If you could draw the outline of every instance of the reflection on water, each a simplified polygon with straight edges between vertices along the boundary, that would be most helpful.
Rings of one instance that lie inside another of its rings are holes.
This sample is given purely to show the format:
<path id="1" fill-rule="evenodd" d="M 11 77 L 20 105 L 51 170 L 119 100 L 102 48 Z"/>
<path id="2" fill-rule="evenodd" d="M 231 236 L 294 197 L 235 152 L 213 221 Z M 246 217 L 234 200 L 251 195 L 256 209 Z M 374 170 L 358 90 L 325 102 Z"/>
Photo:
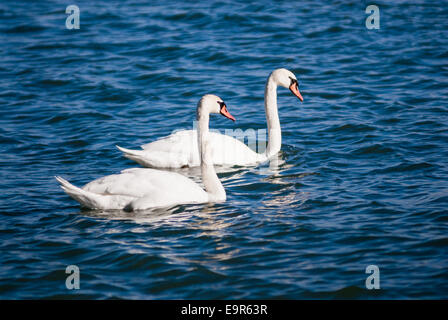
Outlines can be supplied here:
<path id="1" fill-rule="evenodd" d="M 309 193 L 303 192 L 296 192 L 293 187 L 289 187 L 291 188 L 284 189 L 280 192 L 273 193 L 270 198 L 262 201 L 262 203 L 265 207 L 270 208 L 282 209 L 282 208 L 286 210 L 291 208 L 295 208 L 296 212 L 300 212 L 300 206 L 310 197 Z M 291 193 L 285 193 L 289 191 Z"/>
<path id="2" fill-rule="evenodd" d="M 161 251 L 160 255 L 165 258 L 173 264 L 196 264 L 201 265 L 205 264 L 217 273 L 220 269 L 224 270 L 225 268 L 212 266 L 214 262 L 222 261 L 230 259 L 238 254 L 239 250 L 233 248 L 220 240 L 226 236 L 226 230 L 233 224 L 229 221 L 224 219 L 219 215 L 225 213 L 225 208 L 214 204 L 206 204 L 202 206 L 195 205 L 187 206 L 178 206 L 170 208 L 148 210 L 135 212 L 90 210 L 79 212 L 82 214 L 91 217 L 114 220 L 124 220 L 138 225 L 138 227 L 133 227 L 130 231 L 137 234 L 138 238 L 122 238 L 113 241 L 118 245 L 129 248 L 128 254 L 144 254 L 149 249 L 154 249 L 154 245 L 142 243 L 140 237 L 145 237 L 149 230 L 156 228 L 179 230 L 189 230 L 188 233 L 194 232 L 194 239 L 203 239 L 207 247 L 207 251 L 197 257 L 188 252 L 183 253 L 173 250 L 177 247 L 170 242 L 165 244 L 163 243 L 158 245 L 158 250 Z M 108 235 L 120 234 L 124 231 L 120 228 L 111 228 L 106 231 Z M 149 229 L 144 226 L 150 226 Z"/>
<path id="3" fill-rule="evenodd" d="M 166 219 L 169 220 L 168 217 L 174 214 L 179 207 L 175 206 L 174 207 L 164 208 L 157 208 L 146 210 L 136 211 L 130 212 L 122 210 L 84 210 L 79 213 L 91 217 L 95 217 L 104 219 L 119 220 L 128 220 L 133 221 L 137 223 L 157 223 L 158 221 Z"/>
<path id="4" fill-rule="evenodd" d="M 202 231 L 201 235 L 212 236 L 219 236 L 219 231 L 225 229 L 228 224 L 216 216 L 225 212 L 225 208 L 212 203 L 197 205 L 198 204 L 187 205 L 182 205 L 164 208 L 158 208 L 128 212 L 121 210 L 84 210 L 77 213 L 85 216 L 112 220 L 124 220 L 142 225 L 149 224 L 154 227 L 160 225 L 178 227 L 185 227 L 189 229 L 194 229 Z M 132 230 L 139 230 L 136 232 L 141 232 L 145 229 L 141 227 Z M 195 219 L 190 218 L 195 217 Z"/>

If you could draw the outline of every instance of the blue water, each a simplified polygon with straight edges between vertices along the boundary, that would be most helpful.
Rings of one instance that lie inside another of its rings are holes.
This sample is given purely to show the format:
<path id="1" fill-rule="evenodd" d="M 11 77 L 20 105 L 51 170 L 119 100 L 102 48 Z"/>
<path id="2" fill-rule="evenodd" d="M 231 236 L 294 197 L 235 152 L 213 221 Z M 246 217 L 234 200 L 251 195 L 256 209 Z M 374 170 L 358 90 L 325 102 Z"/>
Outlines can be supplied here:
<path id="1" fill-rule="evenodd" d="M 380 30 L 368 30 L 365 25 L 367 1 L 257 1 L 250 4 L 233 1 L 159 1 L 75 1 L 1 1 L 0 6 L 0 232 L 1 236 L 0 299 L 68 298 L 195 299 L 287 298 L 291 299 L 352 298 L 382 299 L 387 298 L 448 298 L 448 7 L 445 1 L 379 1 Z M 61 175 L 77 185 L 138 165 L 122 157 L 115 145 L 133 148 L 169 134 L 175 129 L 192 129 L 195 104 L 204 93 L 214 93 L 222 97 L 237 120 L 236 125 L 218 116 L 212 118 L 213 128 L 265 129 L 263 98 L 265 81 L 270 72 L 284 66 L 297 75 L 304 100 L 302 104 L 285 89 L 279 88 L 278 105 L 283 134 L 282 163 L 278 169 L 240 168 L 219 174 L 227 193 L 227 202 L 219 204 L 179 206 L 140 213 L 84 211 L 60 189 L 53 176 Z M 77 4 L 81 11 L 79 31 L 65 29 L 66 5 Z M 77 265 L 80 270 L 80 290 L 68 290 L 65 285 L 67 265 Z M 380 267 L 380 290 L 366 290 L 367 265 Z"/>

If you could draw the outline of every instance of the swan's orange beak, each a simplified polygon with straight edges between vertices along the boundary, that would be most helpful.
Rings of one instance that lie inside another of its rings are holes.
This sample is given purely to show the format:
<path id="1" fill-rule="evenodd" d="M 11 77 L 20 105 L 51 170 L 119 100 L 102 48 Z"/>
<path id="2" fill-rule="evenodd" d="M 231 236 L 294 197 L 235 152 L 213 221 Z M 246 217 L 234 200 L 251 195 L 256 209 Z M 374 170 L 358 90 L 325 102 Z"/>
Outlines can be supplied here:
<path id="1" fill-rule="evenodd" d="M 299 91 L 298 86 L 296 82 L 292 83 L 289 87 L 290 91 L 303 102 L 303 98 L 300 92 Z"/>
<path id="2" fill-rule="evenodd" d="M 227 118 L 233 120 L 231 121 L 236 121 L 236 119 L 229 113 L 225 104 L 222 104 L 222 106 L 220 110 L 220 113 Z"/>

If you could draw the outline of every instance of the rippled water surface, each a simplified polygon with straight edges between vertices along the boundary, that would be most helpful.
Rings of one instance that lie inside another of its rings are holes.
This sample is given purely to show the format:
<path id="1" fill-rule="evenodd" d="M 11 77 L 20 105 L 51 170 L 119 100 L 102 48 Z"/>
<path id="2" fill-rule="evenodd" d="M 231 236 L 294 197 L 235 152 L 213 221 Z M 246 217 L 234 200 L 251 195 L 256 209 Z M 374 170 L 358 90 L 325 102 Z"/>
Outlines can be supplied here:
<path id="1" fill-rule="evenodd" d="M 333 298 L 448 298 L 448 111 L 448 7 L 444 1 L 380 1 L 380 30 L 368 30 L 365 25 L 367 3 L 360 1 L 257 1 L 253 3 L 230 1 L 183 2 L 113 1 L 78 1 L 82 19 L 79 30 L 65 29 L 67 1 L 4 1 L 0 3 L 0 182 L 0 231 L 1 237 L 0 298 L 142 298 L 146 299 Z M 263 101 L 265 80 L 271 71 L 284 66 L 297 74 L 304 100 L 302 104 L 285 89 L 279 88 L 278 104 L 283 136 L 282 163 L 278 168 L 261 167 L 237 168 L 219 174 L 228 195 L 227 203 L 179 206 L 140 213 L 84 211 L 61 190 L 52 176 L 61 175 L 77 185 L 138 165 L 122 157 L 115 144 L 133 148 L 178 130 L 191 128 L 197 101 L 205 92 L 221 95 L 238 121 L 234 124 L 218 116 L 212 118 L 213 128 L 265 129 L 266 125 Z M 81 273 L 81 290 L 70 291 L 65 288 L 65 267 L 77 264 Z M 381 290 L 367 290 L 365 268 L 371 264 L 379 266 Z"/>

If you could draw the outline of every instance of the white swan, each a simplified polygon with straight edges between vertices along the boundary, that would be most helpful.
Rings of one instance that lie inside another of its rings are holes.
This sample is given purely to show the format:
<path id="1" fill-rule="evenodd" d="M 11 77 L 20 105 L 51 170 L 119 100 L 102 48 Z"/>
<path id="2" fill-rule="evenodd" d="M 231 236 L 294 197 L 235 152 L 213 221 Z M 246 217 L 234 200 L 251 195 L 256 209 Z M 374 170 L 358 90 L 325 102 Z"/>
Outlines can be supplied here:
<path id="1" fill-rule="evenodd" d="M 281 147 L 281 130 L 277 104 L 277 86 L 279 85 L 290 89 L 291 92 L 303 102 L 303 99 L 298 88 L 298 82 L 296 76 L 288 70 L 282 68 L 276 70 L 271 73 L 267 80 L 265 88 L 265 108 L 268 130 L 268 144 L 264 153 L 259 153 L 255 152 L 239 140 L 227 135 L 210 132 L 210 139 L 212 147 L 212 155 L 213 163 L 217 165 L 235 165 L 244 166 L 265 161 L 269 159 L 280 151 Z M 166 168 L 194 167 L 199 166 L 200 162 L 196 134 L 196 130 L 182 130 L 153 142 L 141 146 L 142 150 L 133 150 L 127 149 L 117 146 L 118 149 L 123 152 L 126 157 L 137 162 L 145 167 Z"/>
<path id="2" fill-rule="evenodd" d="M 222 99 L 214 95 L 204 95 L 198 103 L 197 111 L 201 166 L 202 180 L 206 190 L 204 190 L 196 183 L 179 173 L 163 171 L 154 169 L 138 168 L 127 169 L 118 174 L 106 176 L 90 182 L 81 189 L 71 184 L 61 177 L 56 177 L 62 188 L 68 195 L 84 206 L 93 209 L 114 210 L 112 209 L 142 210 L 150 208 L 170 206 L 178 204 L 215 202 L 225 201 L 226 193 L 215 171 L 211 157 L 211 153 L 209 137 L 209 113 L 220 113 L 230 119 L 235 120 L 227 110 L 226 106 Z"/>

